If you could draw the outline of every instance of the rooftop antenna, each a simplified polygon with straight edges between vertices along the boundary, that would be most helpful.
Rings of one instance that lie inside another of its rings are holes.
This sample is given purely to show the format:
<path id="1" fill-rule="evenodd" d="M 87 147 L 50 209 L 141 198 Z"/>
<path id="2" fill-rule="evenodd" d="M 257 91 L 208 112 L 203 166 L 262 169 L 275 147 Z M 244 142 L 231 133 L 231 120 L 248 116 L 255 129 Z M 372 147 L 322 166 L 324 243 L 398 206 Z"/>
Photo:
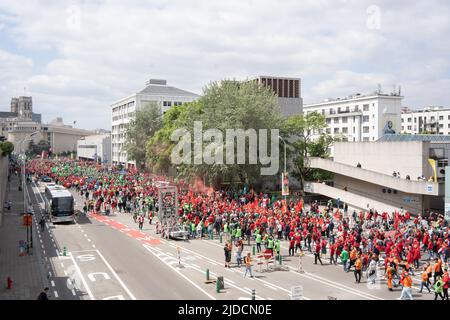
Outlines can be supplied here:
<path id="1" fill-rule="evenodd" d="M 381 94 L 381 84 L 378 84 L 378 89 L 377 93 L 380 94 Z"/>
<path id="2" fill-rule="evenodd" d="M 399 88 L 398 93 L 400 97 L 401 95 L 401 87 L 399 84 Z"/>

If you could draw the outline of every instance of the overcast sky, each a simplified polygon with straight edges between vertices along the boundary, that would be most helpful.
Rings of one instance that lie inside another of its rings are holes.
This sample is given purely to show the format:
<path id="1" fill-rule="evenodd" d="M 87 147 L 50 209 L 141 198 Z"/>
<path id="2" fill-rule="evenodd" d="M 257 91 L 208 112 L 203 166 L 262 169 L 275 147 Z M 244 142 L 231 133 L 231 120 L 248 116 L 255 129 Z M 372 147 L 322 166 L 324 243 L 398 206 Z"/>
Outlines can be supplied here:
<path id="1" fill-rule="evenodd" d="M 9 110 L 11 96 L 27 94 L 33 96 L 34 111 L 43 114 L 43 120 L 48 121 L 57 116 L 62 116 L 67 124 L 77 120 L 77 127 L 111 129 L 110 104 L 115 100 L 142 89 L 149 78 L 167 79 L 168 84 L 200 94 L 203 87 L 211 81 L 227 78 L 243 79 L 258 75 L 292 76 L 302 78 L 302 94 L 305 103 L 318 102 L 328 97 L 342 97 L 354 93 L 374 92 L 379 82 L 384 92 L 391 92 L 394 85 L 401 85 L 404 98 L 403 105 L 415 108 L 431 105 L 450 106 L 450 3 L 446 0 L 409 1 L 405 0 L 291 0 L 241 0 L 231 1 L 199 0 L 141 1 L 137 0 L 35 1 L 0 0 L 0 111 Z"/>

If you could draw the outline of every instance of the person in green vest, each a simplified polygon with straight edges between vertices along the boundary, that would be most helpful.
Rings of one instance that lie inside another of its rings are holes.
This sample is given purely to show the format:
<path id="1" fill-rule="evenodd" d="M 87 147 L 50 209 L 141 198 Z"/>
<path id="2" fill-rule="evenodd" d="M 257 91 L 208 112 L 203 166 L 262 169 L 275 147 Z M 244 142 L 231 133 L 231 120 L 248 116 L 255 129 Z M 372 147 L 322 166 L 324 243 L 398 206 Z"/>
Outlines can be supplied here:
<path id="1" fill-rule="evenodd" d="M 239 225 L 238 225 L 236 229 L 236 235 L 235 233 L 236 240 L 240 240 L 242 236 L 242 230 Z"/>
<path id="2" fill-rule="evenodd" d="M 236 228 L 233 226 L 231 230 L 231 240 L 233 243 L 236 237 L 237 229 L 238 228 Z"/>
<path id="3" fill-rule="evenodd" d="M 268 241 L 267 249 L 272 251 L 272 255 L 273 255 L 274 243 L 273 239 L 274 238 L 270 237 L 269 236 Z"/>
<path id="4" fill-rule="evenodd" d="M 275 244 L 275 249 L 277 257 L 277 259 L 280 255 L 281 246 L 281 242 L 280 239 L 276 239 Z"/>
<path id="5" fill-rule="evenodd" d="M 261 252 L 261 248 L 262 238 L 261 234 L 259 234 L 259 231 L 256 235 L 256 239 L 255 240 L 258 254 L 259 253 Z"/>
<path id="6" fill-rule="evenodd" d="M 193 222 L 190 223 L 191 236 L 194 240 L 195 239 L 196 229 L 195 223 Z"/>
<path id="7" fill-rule="evenodd" d="M 435 288 L 433 288 L 435 292 L 435 296 L 434 300 L 437 300 L 438 295 L 442 300 L 444 300 L 443 291 L 443 281 L 441 276 L 438 276 L 437 280 L 433 287 Z"/>
<path id="8" fill-rule="evenodd" d="M 228 240 L 229 232 L 228 222 L 225 222 L 223 229 L 223 231 L 225 235 L 225 239 Z"/>
<path id="9" fill-rule="evenodd" d="M 349 258 L 349 254 L 345 247 L 344 247 L 341 253 L 340 258 L 341 262 L 343 263 L 343 267 L 345 272 L 348 272 L 347 266 L 347 262 Z"/>

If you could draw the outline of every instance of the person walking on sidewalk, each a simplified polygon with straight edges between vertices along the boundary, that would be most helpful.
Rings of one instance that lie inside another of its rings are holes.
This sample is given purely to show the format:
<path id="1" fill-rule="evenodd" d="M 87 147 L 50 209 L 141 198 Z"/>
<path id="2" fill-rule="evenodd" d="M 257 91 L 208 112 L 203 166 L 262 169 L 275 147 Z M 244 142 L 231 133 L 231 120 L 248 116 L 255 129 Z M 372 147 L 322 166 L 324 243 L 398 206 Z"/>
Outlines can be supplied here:
<path id="1" fill-rule="evenodd" d="M 253 278 L 252 270 L 251 266 L 251 256 L 250 251 L 244 259 L 244 261 L 246 269 L 244 275 L 244 279 L 246 276 L 248 271 L 250 273 L 250 277 Z"/>

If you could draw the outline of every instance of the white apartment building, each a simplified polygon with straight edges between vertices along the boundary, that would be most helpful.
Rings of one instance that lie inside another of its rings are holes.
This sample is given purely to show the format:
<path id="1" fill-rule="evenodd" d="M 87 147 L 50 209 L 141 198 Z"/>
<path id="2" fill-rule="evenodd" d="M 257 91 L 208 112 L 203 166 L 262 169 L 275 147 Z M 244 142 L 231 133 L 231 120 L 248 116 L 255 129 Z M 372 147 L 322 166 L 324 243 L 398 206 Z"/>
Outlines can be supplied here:
<path id="1" fill-rule="evenodd" d="M 327 99 L 323 102 L 303 106 L 304 113 L 316 112 L 325 115 L 327 124 L 326 132 L 334 136 L 339 136 L 350 142 L 365 141 L 376 141 L 385 134 L 400 133 L 402 95 L 396 92 L 389 94 L 384 94 L 379 91 L 374 93 L 367 95 L 356 94 L 345 98 Z"/>
<path id="2" fill-rule="evenodd" d="M 411 110 L 406 108 L 402 111 L 401 118 L 401 133 L 408 134 L 417 134 L 426 133 L 446 135 L 450 135 L 450 108 L 445 108 L 441 106 L 436 107 L 426 107 L 421 110 Z"/>
<path id="3" fill-rule="evenodd" d="M 127 153 L 124 148 L 125 144 L 126 126 L 135 115 L 136 111 L 151 102 L 157 102 L 161 107 L 161 112 L 164 113 L 172 106 L 182 105 L 184 103 L 193 101 L 201 97 L 194 93 L 183 90 L 167 85 L 166 80 L 150 79 L 143 90 L 128 96 L 115 102 L 111 105 L 112 115 L 112 133 L 111 138 L 112 148 L 112 158 L 113 164 L 124 164 L 127 166 L 136 166 L 135 162 L 127 160 Z"/>

